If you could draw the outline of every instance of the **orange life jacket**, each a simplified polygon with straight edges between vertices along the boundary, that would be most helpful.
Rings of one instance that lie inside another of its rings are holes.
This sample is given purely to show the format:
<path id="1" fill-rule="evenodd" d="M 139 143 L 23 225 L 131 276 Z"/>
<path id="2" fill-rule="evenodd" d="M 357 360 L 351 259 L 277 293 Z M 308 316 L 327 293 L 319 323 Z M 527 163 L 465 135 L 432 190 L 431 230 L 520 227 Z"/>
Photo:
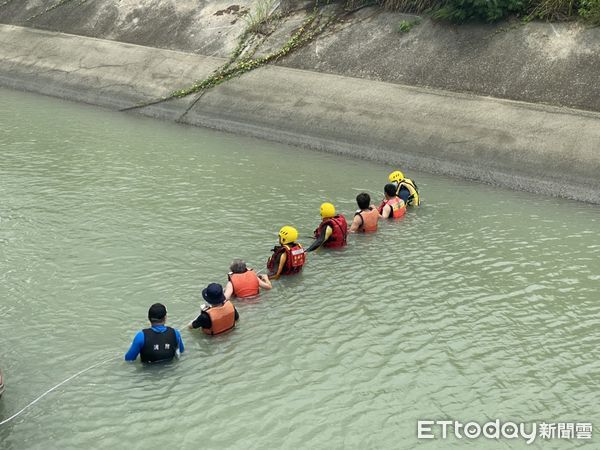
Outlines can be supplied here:
<path id="1" fill-rule="evenodd" d="M 396 196 L 388 200 L 384 200 L 378 209 L 380 215 L 383 211 L 383 210 L 386 205 L 390 205 L 392 208 L 392 214 L 387 217 L 395 219 L 402 217 L 406 211 L 406 207 L 404 203 L 400 198 Z"/>
<path id="2" fill-rule="evenodd" d="M 230 330 L 235 327 L 235 310 L 233 304 L 227 300 L 222 305 L 212 306 L 208 309 L 206 311 L 211 320 L 211 328 L 202 328 L 202 330 L 205 334 L 212 335 L 216 335 Z"/>
<path id="3" fill-rule="evenodd" d="M 359 227 L 358 231 L 363 232 L 373 232 L 377 231 L 378 225 L 379 213 L 377 209 L 372 208 L 366 211 L 360 211 L 355 214 L 361 217 L 363 224 Z"/>
<path id="4" fill-rule="evenodd" d="M 252 270 L 248 270 L 243 273 L 233 273 L 229 274 L 229 280 L 232 284 L 233 288 L 233 295 L 239 298 L 249 297 L 258 295 L 259 291 L 259 282 L 256 273 Z"/>

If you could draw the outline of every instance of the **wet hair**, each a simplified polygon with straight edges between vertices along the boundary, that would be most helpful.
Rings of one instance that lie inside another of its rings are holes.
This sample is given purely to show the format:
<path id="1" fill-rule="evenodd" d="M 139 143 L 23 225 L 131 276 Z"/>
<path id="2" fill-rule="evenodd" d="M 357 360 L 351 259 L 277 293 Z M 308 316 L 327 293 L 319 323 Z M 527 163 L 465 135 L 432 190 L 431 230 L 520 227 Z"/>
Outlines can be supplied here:
<path id="1" fill-rule="evenodd" d="M 384 190 L 385 194 L 386 194 L 391 197 L 393 197 L 397 195 L 396 192 L 396 187 L 394 184 L 390 183 L 385 185 Z"/>
<path id="2" fill-rule="evenodd" d="M 167 312 L 166 308 L 163 304 L 159 303 L 154 303 L 149 309 L 148 314 L 148 318 L 151 323 L 159 323 L 164 322 Z"/>
<path id="3" fill-rule="evenodd" d="M 230 267 L 230 271 L 234 273 L 243 273 L 247 271 L 247 268 L 246 264 L 243 260 L 239 259 L 234 259 L 231 264 Z"/>
<path id="4" fill-rule="evenodd" d="M 369 194 L 364 192 L 357 195 L 356 200 L 359 208 L 362 209 L 368 209 L 370 205 L 370 201 L 371 201 Z"/>

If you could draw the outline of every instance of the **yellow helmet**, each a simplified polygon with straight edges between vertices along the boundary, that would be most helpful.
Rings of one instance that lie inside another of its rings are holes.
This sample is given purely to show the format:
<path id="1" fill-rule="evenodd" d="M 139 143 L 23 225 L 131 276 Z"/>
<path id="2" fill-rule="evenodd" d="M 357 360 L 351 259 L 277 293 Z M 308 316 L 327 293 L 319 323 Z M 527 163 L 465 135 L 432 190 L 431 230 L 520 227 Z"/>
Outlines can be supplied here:
<path id="1" fill-rule="evenodd" d="M 335 208 L 333 204 L 326 202 L 327 203 L 323 203 L 320 207 L 320 212 L 321 216 L 323 219 L 330 218 L 334 217 L 336 212 L 335 213 Z"/>
<path id="2" fill-rule="evenodd" d="M 402 172 L 397 170 L 398 171 L 391 172 L 388 178 L 390 182 L 401 182 L 405 178 L 403 173 Z"/>
<path id="3" fill-rule="evenodd" d="M 280 229 L 279 234 L 280 243 L 283 244 L 288 244 L 294 242 L 298 239 L 298 232 L 294 227 L 290 226 L 285 226 Z"/>

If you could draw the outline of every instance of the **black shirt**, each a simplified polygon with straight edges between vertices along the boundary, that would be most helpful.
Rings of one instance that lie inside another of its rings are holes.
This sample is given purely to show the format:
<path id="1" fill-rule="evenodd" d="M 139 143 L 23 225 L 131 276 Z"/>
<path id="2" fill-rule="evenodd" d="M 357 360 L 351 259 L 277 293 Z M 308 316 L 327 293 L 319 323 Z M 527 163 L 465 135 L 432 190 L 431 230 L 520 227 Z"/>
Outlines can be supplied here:
<path id="1" fill-rule="evenodd" d="M 192 326 L 194 329 L 201 328 L 211 328 L 212 324 L 211 319 L 209 315 L 206 311 L 202 311 L 200 315 L 192 322 Z M 234 307 L 235 316 L 234 317 L 235 321 L 239 320 L 239 315 L 236 308 Z"/>

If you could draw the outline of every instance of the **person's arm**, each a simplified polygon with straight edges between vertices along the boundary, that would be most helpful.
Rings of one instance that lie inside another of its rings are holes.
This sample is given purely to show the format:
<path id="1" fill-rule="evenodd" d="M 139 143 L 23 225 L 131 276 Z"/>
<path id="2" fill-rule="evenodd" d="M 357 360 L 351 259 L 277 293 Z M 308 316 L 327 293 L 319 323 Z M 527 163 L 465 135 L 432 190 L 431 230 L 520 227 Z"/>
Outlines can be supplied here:
<path id="1" fill-rule="evenodd" d="M 267 275 L 261 274 L 263 275 L 257 275 L 257 277 L 259 282 L 259 286 L 264 289 L 268 289 L 267 290 L 272 288 L 272 285 Z"/>
<path id="2" fill-rule="evenodd" d="M 211 321 L 210 316 L 204 311 L 202 311 L 200 315 L 193 321 L 188 325 L 188 328 L 192 329 L 203 328 L 210 328 L 212 324 Z"/>
<path id="3" fill-rule="evenodd" d="M 328 225 L 322 229 L 321 230 L 320 234 L 310 246 L 306 251 L 306 252 L 310 252 L 319 248 L 329 239 L 332 234 L 333 230 L 332 230 L 331 226 Z"/>
<path id="4" fill-rule="evenodd" d="M 363 222 L 362 216 L 360 214 L 356 214 L 354 217 L 349 231 L 351 232 L 355 232 L 362 226 Z"/>
<path id="5" fill-rule="evenodd" d="M 232 285 L 231 281 L 228 281 L 225 288 L 224 293 L 226 300 L 228 300 L 232 297 L 233 293 L 233 283 Z"/>
<path id="6" fill-rule="evenodd" d="M 377 211 L 378 213 L 377 221 L 378 219 L 378 221 L 382 219 L 382 216 L 374 205 L 371 205 L 371 209 L 373 209 Z"/>
<path id="7" fill-rule="evenodd" d="M 276 273 L 274 274 L 270 277 L 271 279 L 275 280 L 279 279 L 284 268 L 287 260 L 287 256 L 286 252 L 282 252 L 279 257 L 278 267 Z"/>
<path id="8" fill-rule="evenodd" d="M 185 351 L 184 348 L 183 340 L 182 340 L 180 332 L 178 330 L 174 330 L 176 335 L 177 342 L 178 348 L 179 353 L 183 353 Z"/>
<path id="9" fill-rule="evenodd" d="M 392 206 L 390 205 L 385 205 L 382 210 L 381 214 L 381 218 L 389 218 L 389 217 L 392 212 Z"/>
<path id="10" fill-rule="evenodd" d="M 145 340 L 143 331 L 139 331 L 136 335 L 129 349 L 125 355 L 125 361 L 134 361 L 136 360 L 144 345 Z"/>

